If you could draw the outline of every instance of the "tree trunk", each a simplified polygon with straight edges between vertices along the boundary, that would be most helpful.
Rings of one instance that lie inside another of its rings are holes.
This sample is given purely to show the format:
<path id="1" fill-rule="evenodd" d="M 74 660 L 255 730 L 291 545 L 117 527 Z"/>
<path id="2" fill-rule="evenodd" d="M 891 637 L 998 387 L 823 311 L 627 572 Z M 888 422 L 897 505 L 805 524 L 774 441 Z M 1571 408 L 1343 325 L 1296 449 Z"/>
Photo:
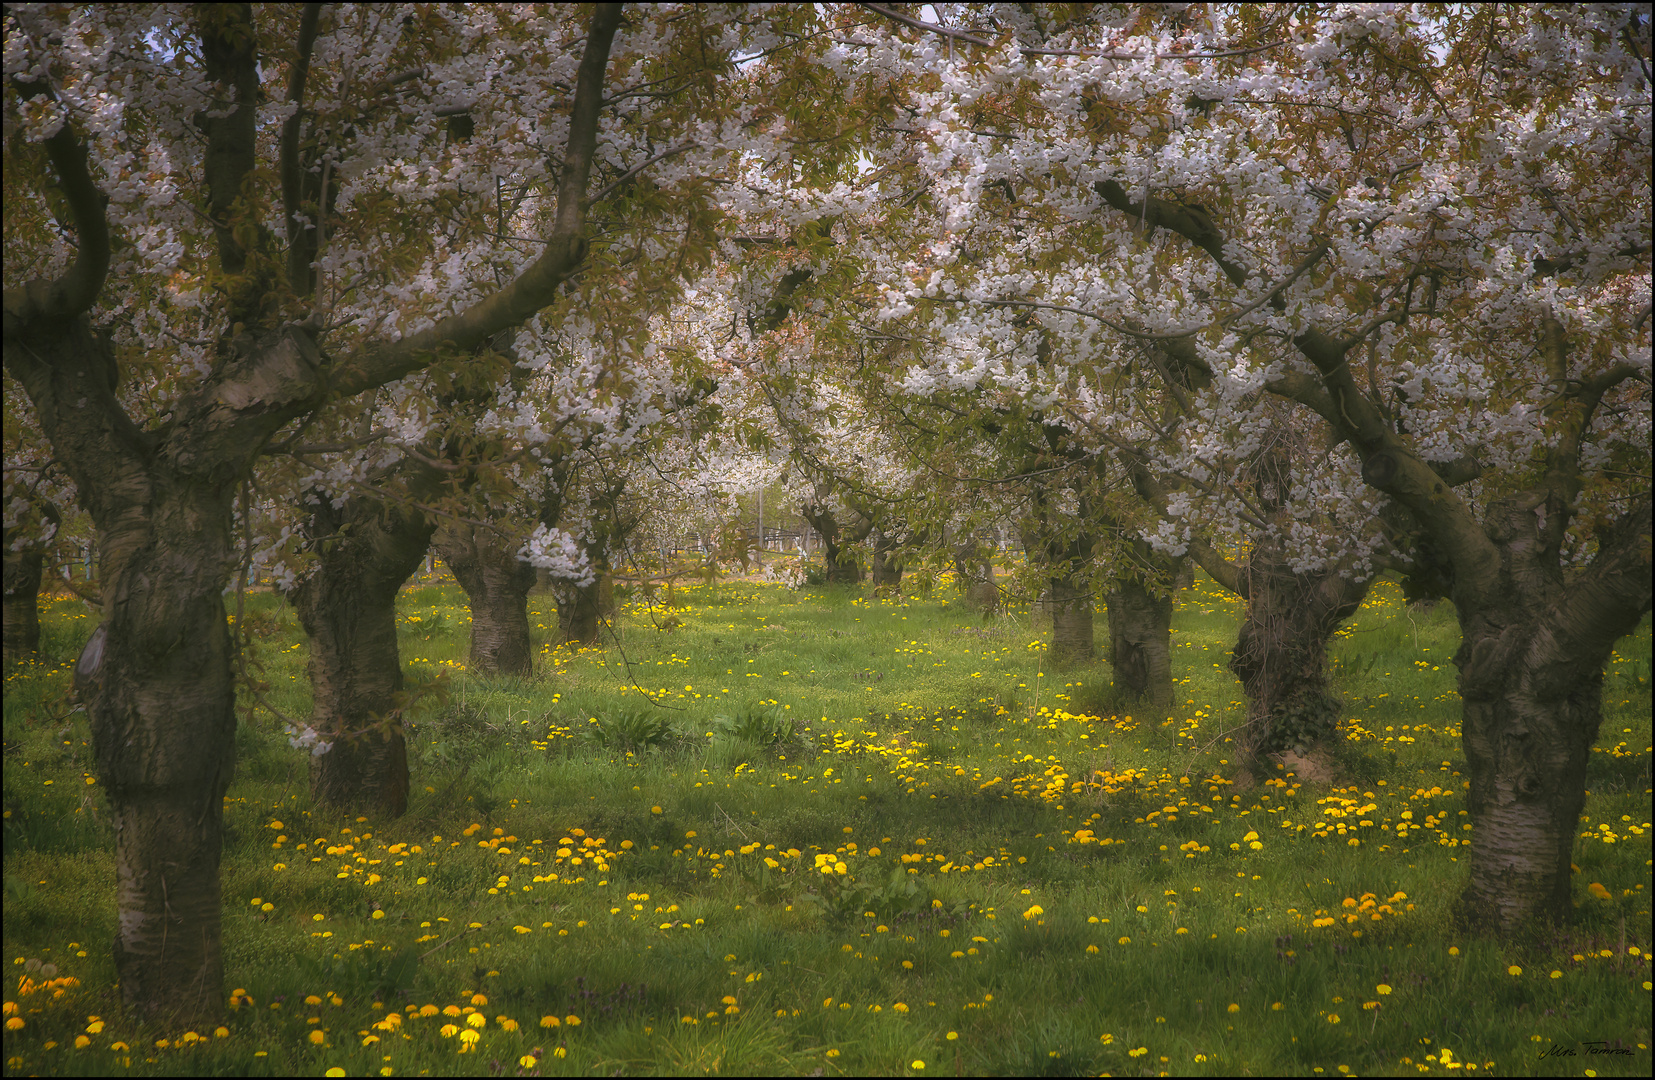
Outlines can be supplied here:
<path id="1" fill-rule="evenodd" d="M 1172 700 L 1169 636 L 1173 604 L 1171 596 L 1157 596 L 1137 578 L 1121 578 L 1106 600 L 1113 680 L 1117 696 L 1123 700 L 1141 700 L 1158 709 L 1170 708 Z"/>
<path id="2" fill-rule="evenodd" d="M 824 576 L 828 584 L 855 585 L 863 581 L 863 571 L 858 561 L 847 552 L 841 542 L 841 533 L 839 525 L 831 511 L 824 506 L 807 505 L 802 508 L 802 514 L 821 537 L 825 564 Z"/>
<path id="3" fill-rule="evenodd" d="M 446 525 L 435 534 L 435 546 L 466 593 L 471 612 L 470 668 L 478 674 L 529 675 L 532 670 L 532 645 L 527 614 L 527 595 L 536 582 L 536 569 L 492 537 L 481 535 L 471 526 Z"/>
<path id="4" fill-rule="evenodd" d="M 1585 482 L 1580 463 L 1583 437 L 1604 394 L 1638 372 L 1623 364 L 1586 379 L 1572 379 L 1566 327 L 1549 315 L 1540 319 L 1538 349 L 1557 404 L 1546 406 L 1545 470 L 1532 487 L 1489 502 L 1480 522 L 1447 481 L 1357 388 L 1346 358 L 1355 344 L 1309 328 L 1293 341 L 1317 368 L 1333 408 L 1325 413 L 1361 456 L 1363 481 L 1406 507 L 1430 538 L 1437 569 L 1446 571 L 1463 638 L 1455 655 L 1462 706 L 1462 735 L 1468 775 L 1469 877 L 1455 907 L 1460 923 L 1510 936 L 1530 923 L 1563 921 L 1571 914 L 1571 855 L 1585 792 L 1586 764 L 1601 721 L 1601 673 L 1619 638 L 1634 631 L 1652 605 L 1651 494 L 1634 486 L 1631 506 L 1613 525 L 1589 525 L 1575 517 Z M 1583 565 L 1564 565 L 1571 523 L 1583 527 L 1597 549 Z"/>
<path id="5" fill-rule="evenodd" d="M 233 772 L 235 719 L 231 637 L 221 593 L 236 564 L 230 529 L 234 482 L 212 486 L 181 481 L 167 469 L 110 465 L 118 475 L 98 503 L 100 578 L 104 585 L 105 620 L 94 632 L 75 666 L 75 685 L 88 713 L 100 787 L 108 800 L 114 829 L 118 922 L 113 954 L 123 1000 L 144 1021 L 198 1020 L 222 1013 L 224 999 L 219 880 L 223 803 Z"/>
<path id="6" fill-rule="evenodd" d="M 329 751 L 311 757 L 310 781 L 313 798 L 321 805 L 398 816 L 406 811 L 409 776 L 399 697 L 404 685 L 398 649 L 395 601 L 402 584 L 417 570 L 429 546 L 434 526 L 422 515 L 365 498 L 351 497 L 339 511 L 322 495 L 307 524 L 319 560 L 313 574 L 298 585 L 291 597 L 310 642 L 309 671 L 314 699 L 311 726 L 333 745 Z"/>
<path id="7" fill-rule="evenodd" d="M 599 641 L 606 623 L 614 615 L 614 593 L 613 579 L 608 569 L 600 570 L 592 585 L 581 586 L 569 581 L 554 582 L 554 594 L 557 600 L 560 638 L 563 642 L 582 644 L 595 644 Z"/>
<path id="8" fill-rule="evenodd" d="M 37 654 L 40 635 L 38 596 L 43 577 L 44 553 L 37 547 L 30 545 L 19 551 L 13 551 L 7 542 L 4 553 L 3 660 L 6 667 Z"/>
<path id="9" fill-rule="evenodd" d="M 1650 606 L 1649 494 L 1614 526 L 1603 530 L 1588 576 L 1568 582 L 1545 535 L 1546 520 L 1534 507 L 1558 515 L 1559 507 L 1514 495 L 1490 507 L 1483 530 L 1499 551 L 1500 588 L 1474 593 L 1457 571 L 1455 594 L 1463 640 L 1455 656 L 1463 714 L 1462 735 L 1469 785 L 1467 808 L 1473 825 L 1468 882 L 1455 905 L 1461 924 L 1506 933 L 1534 920 L 1561 922 L 1571 915 L 1571 861 L 1584 802 L 1587 764 L 1600 727 L 1603 671 L 1618 637 L 1633 631 Z"/>
<path id="10" fill-rule="evenodd" d="M 1094 619 L 1095 602 L 1090 588 L 1080 586 L 1072 575 L 1051 578 L 1045 602 L 1053 622 L 1050 654 L 1053 664 L 1059 667 L 1091 661 L 1095 656 Z"/>
<path id="11" fill-rule="evenodd" d="M 899 587 L 904 570 L 902 562 L 892 554 L 898 545 L 896 540 L 876 532 L 870 567 L 870 580 L 875 587 L 888 586 Z"/>
<path id="12" fill-rule="evenodd" d="M 998 591 L 994 583 L 994 570 L 992 557 L 975 543 L 968 542 L 956 545 L 954 549 L 954 566 L 956 586 L 962 593 L 966 606 L 990 614 L 997 610 L 999 605 Z"/>
<path id="13" fill-rule="evenodd" d="M 1287 751 L 1303 752 L 1331 738 L 1339 721 L 1339 702 L 1329 691 L 1326 672 L 1326 644 L 1340 625 L 1357 611 L 1368 591 L 1372 579 L 1341 576 L 1337 568 L 1311 573 L 1294 573 L 1283 552 L 1272 546 L 1262 546 L 1251 554 L 1243 570 L 1248 604 L 1230 664 L 1231 671 L 1242 681 L 1249 722 L 1237 741 L 1243 761 Z"/>
<path id="14" fill-rule="evenodd" d="M 1458 899 L 1456 914 L 1461 923 L 1505 931 L 1539 916 L 1557 923 L 1569 915 L 1572 853 L 1584 803 L 1587 762 L 1601 722 L 1601 667 L 1585 672 L 1557 651 L 1549 634 L 1542 627 L 1502 625 L 1486 619 L 1468 630 L 1455 659 L 1460 666 L 1463 736 L 1470 785 L 1467 807 L 1476 826 L 1467 885 Z M 1557 678 L 1563 669 L 1575 672 L 1574 678 Z"/>

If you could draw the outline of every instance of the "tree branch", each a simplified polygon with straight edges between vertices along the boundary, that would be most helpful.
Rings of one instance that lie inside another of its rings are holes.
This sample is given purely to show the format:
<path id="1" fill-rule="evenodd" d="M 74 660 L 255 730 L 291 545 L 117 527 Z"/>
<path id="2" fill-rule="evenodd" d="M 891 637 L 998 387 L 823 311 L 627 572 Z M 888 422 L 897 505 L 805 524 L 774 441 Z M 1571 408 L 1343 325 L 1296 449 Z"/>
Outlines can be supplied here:
<path id="1" fill-rule="evenodd" d="M 1338 432 L 1348 438 L 1361 459 L 1363 480 L 1370 486 L 1391 496 L 1413 513 L 1447 555 L 1455 570 L 1456 591 L 1470 589 L 1470 598 L 1485 601 L 1499 585 L 1500 554 L 1456 493 L 1413 449 L 1391 430 L 1382 413 L 1358 391 L 1347 362 L 1348 345 L 1312 328 L 1293 341 L 1318 370 L 1333 407 L 1328 418 Z"/>
<path id="2" fill-rule="evenodd" d="M 196 115 L 195 122 L 206 138 L 202 169 L 208 192 L 208 206 L 228 293 L 230 323 L 254 324 L 264 294 L 261 283 L 244 279 L 249 253 L 234 228 L 244 180 L 256 167 L 257 44 L 251 6 L 246 4 L 200 5 L 192 12 L 199 27 L 204 71 L 209 80 L 227 87 L 234 103 L 227 116 L 213 116 L 208 109 Z M 251 218 L 244 206 L 240 216 Z"/>
<path id="3" fill-rule="evenodd" d="M 660 161 L 692 149 L 699 148 L 700 144 L 692 141 L 675 146 L 656 154 L 628 171 L 612 182 L 590 196 L 588 203 L 597 203 L 650 166 Z"/>
<path id="4" fill-rule="evenodd" d="M 284 122 L 280 142 L 280 165 L 284 218 L 287 227 L 289 283 L 296 295 L 304 296 L 309 293 L 309 245 L 302 243 L 300 237 L 307 228 L 298 221 L 303 195 L 303 168 L 300 160 L 299 141 L 302 126 L 303 102 L 310 63 L 318 30 L 321 3 L 307 3 L 304 7 L 301 17 L 295 57 L 288 85 L 288 101 L 294 105 L 293 114 Z M 318 207 L 318 215 L 325 212 L 325 207 Z M 308 228 L 317 228 L 314 221 Z"/>
<path id="5" fill-rule="evenodd" d="M 1248 279 L 1247 271 L 1223 258 L 1223 238 L 1211 216 L 1204 208 L 1149 196 L 1142 204 L 1133 202 L 1119 183 L 1112 179 L 1096 182 L 1094 189 L 1110 206 L 1142 221 L 1147 225 L 1165 228 L 1184 237 L 1209 254 L 1233 284 L 1239 287 Z"/>
<path id="6" fill-rule="evenodd" d="M 396 343 L 367 350 L 338 366 L 331 380 L 332 390 L 343 398 L 392 381 L 424 366 L 440 350 L 468 351 L 503 329 L 522 324 L 554 299 L 557 289 L 579 269 L 588 251 L 583 235 L 587 206 L 586 189 L 595 148 L 603 85 L 611 45 L 621 20 L 621 4 L 600 4 L 594 14 L 578 74 L 554 225 L 542 255 L 507 286 L 461 313 L 447 317 L 428 330 L 407 336 Z"/>
<path id="7" fill-rule="evenodd" d="M 1047 49 L 1017 46 L 1023 56 L 1060 56 L 1097 57 L 1113 59 L 1175 58 L 1211 58 L 1251 54 L 1273 48 L 1283 42 L 1272 42 L 1263 45 L 1242 49 L 1202 53 L 1185 53 L 1175 52 L 1148 54 L 1123 53 L 1094 50 L 1066 49 Z M 882 5 L 858 2 L 857 6 L 895 22 L 969 44 L 991 48 L 999 47 L 994 42 L 960 31 L 915 19 Z"/>
<path id="8" fill-rule="evenodd" d="M 1560 604 L 1554 630 L 1572 638 L 1571 655 L 1586 657 L 1592 669 L 1598 668 L 1616 640 L 1635 629 L 1642 615 L 1650 611 L 1652 594 L 1651 531 L 1652 495 L 1646 489 L 1614 525 L 1599 537 L 1598 552 L 1583 575 L 1570 584 Z"/>
<path id="9" fill-rule="evenodd" d="M 1187 553 L 1221 586 L 1244 599 L 1248 598 L 1248 583 L 1235 564 L 1226 559 L 1202 537 L 1192 536 L 1186 546 Z M 1151 475 L 1139 456 L 1123 448 L 1120 452 L 1120 457 L 1135 491 L 1162 519 L 1172 520 L 1167 511 L 1167 494 L 1164 487 Z"/>
<path id="10" fill-rule="evenodd" d="M 7 288 L 3 293 L 8 337 L 11 333 L 13 320 L 18 320 L 19 328 L 31 320 L 68 319 L 89 311 L 104 283 L 110 260 L 110 237 L 106 215 L 108 198 L 91 177 L 86 146 L 78 137 L 67 116 L 56 134 L 45 141 L 45 148 L 73 217 L 77 242 L 76 256 L 68 270 L 55 280 L 35 279 L 20 287 Z M 26 83 L 13 78 L 13 86 L 23 100 L 43 95 L 60 100 L 45 82 Z"/>

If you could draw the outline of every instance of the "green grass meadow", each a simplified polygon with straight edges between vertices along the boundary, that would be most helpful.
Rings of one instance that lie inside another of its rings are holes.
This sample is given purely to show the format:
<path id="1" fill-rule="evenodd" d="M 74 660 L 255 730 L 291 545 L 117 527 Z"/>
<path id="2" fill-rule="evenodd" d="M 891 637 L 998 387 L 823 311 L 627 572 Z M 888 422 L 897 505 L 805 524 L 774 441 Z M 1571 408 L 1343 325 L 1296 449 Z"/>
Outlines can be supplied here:
<path id="1" fill-rule="evenodd" d="M 418 1075 L 802 1074 L 809 1075 L 1407 1075 L 1484 1071 L 1501 1075 L 1648 1076 L 1650 1069 L 1650 625 L 1623 643 L 1605 678 L 1606 719 L 1592 759 L 1572 925 L 1525 940 L 1462 939 L 1448 924 L 1469 840 L 1452 655 L 1459 639 L 1451 607 L 1414 611 L 1384 582 L 1336 643 L 1333 664 L 1347 719 L 1332 781 L 1308 782 L 1285 770 L 1243 789 L 1225 733 L 1244 720 L 1240 689 L 1226 667 L 1239 606 L 1205 580 L 1180 596 L 1174 628 L 1178 705 L 1169 717 L 1113 703 L 1107 665 L 1054 671 L 1027 609 L 986 620 L 955 603 L 953 589 L 891 597 L 727 580 L 625 599 L 615 644 L 583 651 L 549 647 L 557 623 L 550 596 L 530 597 L 543 652 L 534 678 L 483 680 L 466 674 L 468 610 L 452 579 L 428 578 L 403 592 L 401 653 L 417 695 L 409 741 L 414 797 L 400 820 L 343 817 L 311 807 L 304 756 L 265 713 L 240 726 L 223 867 L 228 1010 L 216 1031 L 146 1031 L 122 1019 L 110 953 L 116 918 L 109 818 L 91 773 L 88 725 L 67 698 L 71 662 L 97 619 L 79 599 L 46 604 L 44 662 L 8 673 L 4 698 L 6 1047 L 7 1074 Z M 249 596 L 247 614 L 274 705 L 307 717 L 306 645 L 291 611 L 266 592 Z"/>

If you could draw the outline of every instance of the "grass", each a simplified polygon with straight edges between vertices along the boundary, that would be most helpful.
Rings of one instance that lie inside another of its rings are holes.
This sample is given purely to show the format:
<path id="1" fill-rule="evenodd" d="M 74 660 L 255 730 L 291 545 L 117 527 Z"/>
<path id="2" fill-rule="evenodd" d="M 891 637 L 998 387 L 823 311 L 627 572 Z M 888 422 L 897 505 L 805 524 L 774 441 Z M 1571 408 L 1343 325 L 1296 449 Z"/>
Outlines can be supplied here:
<path id="1" fill-rule="evenodd" d="M 5 702 L 5 942 L 16 967 L 6 993 L 8 1073 L 142 1074 L 769 1073 L 840 1074 L 1408 1074 L 1470 1068 L 1527 1074 L 1648 1075 L 1650 1027 L 1650 628 L 1623 643 L 1605 679 L 1606 720 L 1592 762 L 1574 923 L 1534 940 L 1462 940 L 1447 927 L 1466 844 L 1451 608 L 1411 611 L 1383 584 L 1334 647 L 1347 721 L 1335 781 L 1318 788 L 1285 771 L 1248 791 L 1235 791 L 1226 733 L 1244 718 L 1238 685 L 1226 669 L 1237 605 L 1205 581 L 1181 595 L 1174 630 L 1180 705 L 1168 717 L 1112 708 L 1106 665 L 1055 672 L 1025 611 L 987 622 L 945 601 L 727 582 L 626 601 L 617 642 L 596 650 L 543 649 L 533 678 L 482 681 L 464 673 L 468 615 L 455 585 L 427 579 L 403 593 L 401 646 L 412 682 L 429 686 L 409 734 L 415 793 L 403 819 L 340 818 L 310 806 L 304 760 L 267 717 L 241 726 L 223 869 L 227 977 L 236 992 L 217 1031 L 143 1031 L 121 1019 L 109 950 L 115 923 L 109 827 L 92 776 L 86 722 L 67 705 L 68 666 L 93 624 L 79 600 L 46 605 L 46 662 L 8 675 Z M 295 716 L 308 713 L 304 638 L 272 596 L 249 602 L 273 702 Z M 531 623 L 548 640 L 557 625 L 549 597 L 531 597 Z"/>

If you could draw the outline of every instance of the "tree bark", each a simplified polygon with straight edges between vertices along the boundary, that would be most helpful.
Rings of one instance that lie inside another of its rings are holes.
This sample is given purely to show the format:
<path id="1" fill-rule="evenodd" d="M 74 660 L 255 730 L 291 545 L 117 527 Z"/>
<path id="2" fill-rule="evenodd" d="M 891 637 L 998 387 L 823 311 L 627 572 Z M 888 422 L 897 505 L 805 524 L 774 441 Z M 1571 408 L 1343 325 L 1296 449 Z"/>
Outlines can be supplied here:
<path id="1" fill-rule="evenodd" d="M 1461 607 L 1462 644 L 1455 655 L 1463 713 L 1462 734 L 1469 780 L 1467 806 L 1474 830 L 1467 883 L 1455 907 L 1461 924 L 1506 932 L 1536 918 L 1559 922 L 1571 915 L 1571 861 L 1584 802 L 1587 764 L 1600 727 L 1603 671 L 1617 637 L 1632 631 L 1650 603 L 1650 497 L 1646 492 L 1638 505 L 1602 537 L 1591 580 L 1567 583 L 1544 543 L 1545 518 L 1535 514 L 1535 498 L 1512 497 L 1492 505 L 1483 526 L 1500 553 L 1500 573 L 1505 587 L 1472 608 L 1456 588 L 1456 604 Z"/>
<path id="2" fill-rule="evenodd" d="M 842 539 L 840 526 L 832 512 L 824 505 L 804 505 L 800 511 L 822 539 L 825 565 L 824 573 L 827 584 L 854 585 L 863 581 L 863 572 L 859 562 L 845 549 Z"/>
<path id="3" fill-rule="evenodd" d="M 1242 682 L 1249 720 L 1237 741 L 1243 761 L 1288 751 L 1303 752 L 1333 737 L 1339 718 L 1339 703 L 1329 690 L 1326 671 L 1327 642 L 1342 623 L 1357 612 L 1370 587 L 1371 578 L 1340 575 L 1339 568 L 1310 573 L 1295 573 L 1280 548 L 1267 544 L 1254 550 L 1243 569 L 1247 606 L 1229 668 Z"/>
<path id="4" fill-rule="evenodd" d="M 1096 657 L 1094 626 L 1095 598 L 1083 572 L 1094 548 L 1093 538 L 1083 534 L 1075 537 L 1066 544 L 1050 541 L 1031 528 L 1022 538 L 1027 559 L 1043 561 L 1047 571 L 1047 590 L 1036 602 L 1036 608 L 1052 617 L 1052 638 L 1049 654 L 1053 663 L 1058 666 L 1089 662 Z"/>
<path id="5" fill-rule="evenodd" d="M 876 531 L 873 535 L 874 543 L 870 563 L 870 580 L 875 587 L 888 586 L 899 586 L 904 570 L 903 564 L 893 553 L 898 545 L 895 538 Z"/>
<path id="6" fill-rule="evenodd" d="M 607 620 L 611 619 L 615 611 L 613 577 L 606 567 L 599 571 L 592 584 L 583 586 L 567 581 L 554 582 L 553 591 L 557 600 L 560 638 L 564 642 L 580 644 L 595 644 L 599 642 Z"/>
<path id="7" fill-rule="evenodd" d="M 234 495 L 257 447 L 282 421 L 282 405 L 313 390 L 307 376 L 320 360 L 308 340 L 290 331 L 277 332 L 219 370 L 220 383 L 180 403 L 181 421 L 162 436 L 134 426 L 115 400 L 116 368 L 107 339 L 93 332 L 86 316 L 39 320 L 9 314 L 5 360 L 34 402 L 42 427 L 95 526 L 104 617 L 76 663 L 75 685 L 90 723 L 96 772 L 114 823 L 118 924 L 113 952 L 123 1000 L 143 1021 L 200 1023 L 223 1012 L 224 998 L 219 905 L 223 799 L 233 772 L 235 719 L 231 636 L 221 595 L 238 562 L 232 531 Z M 238 396 L 235 378 L 261 365 L 265 376 L 258 399 Z"/>
<path id="8" fill-rule="evenodd" d="M 3 662 L 8 667 L 38 653 L 40 633 L 38 598 L 43 576 L 44 554 L 39 548 L 31 545 L 13 552 L 11 543 L 6 543 L 4 553 Z"/>
<path id="9" fill-rule="evenodd" d="M 231 638 L 221 592 L 237 561 L 230 530 L 234 486 L 191 483 L 169 469 L 110 463 L 113 483 L 94 519 L 99 525 L 100 580 L 104 583 L 105 617 L 76 662 L 75 685 L 90 719 L 97 772 L 114 824 L 118 925 L 113 953 L 123 998 L 145 1020 L 217 1016 L 224 1004 L 219 878 L 223 800 L 233 774 L 235 720 Z"/>
<path id="10" fill-rule="evenodd" d="M 516 551 L 466 525 L 445 525 L 437 531 L 434 544 L 467 595 L 471 616 L 470 669 L 482 675 L 529 675 L 532 671 L 532 644 L 527 613 L 527 595 L 536 583 L 535 567 L 517 558 Z"/>
<path id="11" fill-rule="evenodd" d="M 954 549 L 954 569 L 956 577 L 956 585 L 963 594 L 965 604 L 986 614 L 990 614 L 998 610 L 999 602 L 998 590 L 994 583 L 994 568 L 991 554 L 973 542 L 957 544 Z"/>
<path id="12" fill-rule="evenodd" d="M 1059 667 L 1088 662 L 1095 658 L 1094 614 L 1095 602 L 1091 589 L 1080 585 L 1072 575 L 1050 578 L 1046 602 L 1053 624 L 1050 654 L 1053 663 Z"/>
<path id="13" fill-rule="evenodd" d="M 323 806 L 397 816 L 405 812 L 410 784 L 399 697 L 404 685 L 398 647 L 395 601 L 402 584 L 417 570 L 429 546 L 434 526 L 423 515 L 368 498 L 350 497 L 338 511 L 324 494 L 306 524 L 319 560 L 313 573 L 296 587 L 291 598 L 310 643 L 309 672 L 314 698 L 311 726 L 333 745 L 329 751 L 311 757 L 310 780 L 312 797 Z"/>
<path id="14" fill-rule="evenodd" d="M 1136 577 L 1118 579 L 1106 600 L 1113 682 L 1117 695 L 1122 701 L 1141 700 L 1158 709 L 1170 707 L 1172 700 L 1169 636 L 1173 603 L 1170 595 L 1158 596 Z"/>

